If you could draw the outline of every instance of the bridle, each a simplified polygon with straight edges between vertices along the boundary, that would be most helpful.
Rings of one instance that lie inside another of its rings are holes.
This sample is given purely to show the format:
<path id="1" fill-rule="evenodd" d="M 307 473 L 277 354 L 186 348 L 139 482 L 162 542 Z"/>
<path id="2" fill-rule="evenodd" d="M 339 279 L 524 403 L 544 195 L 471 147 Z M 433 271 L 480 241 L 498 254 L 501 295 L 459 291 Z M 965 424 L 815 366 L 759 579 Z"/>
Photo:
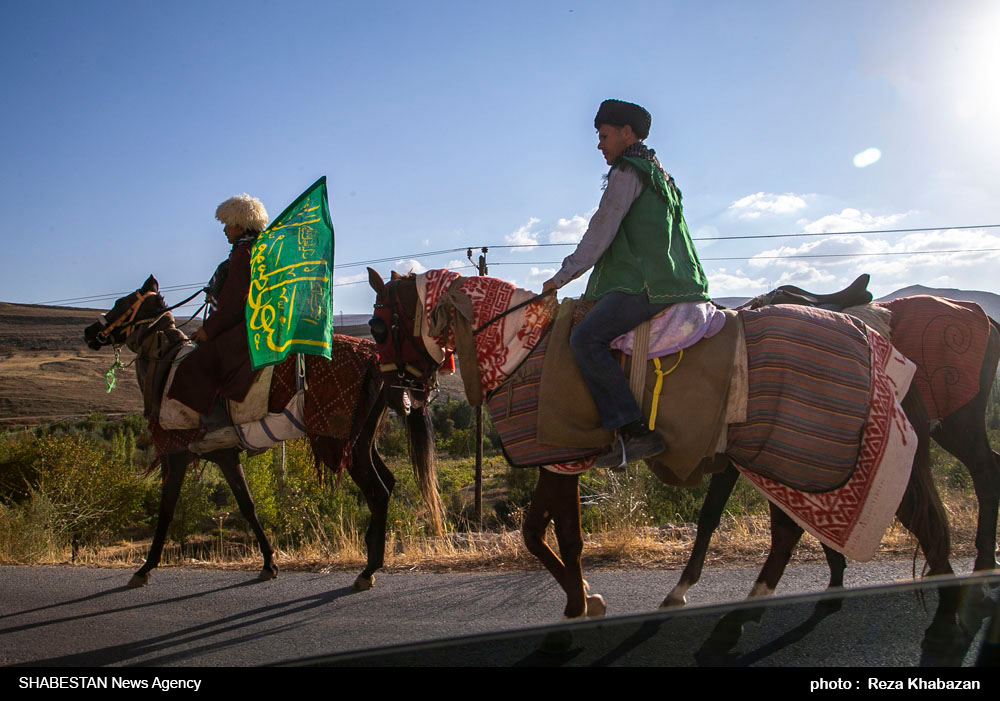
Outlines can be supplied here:
<path id="1" fill-rule="evenodd" d="M 374 307 L 374 314 L 368 323 L 374 340 L 379 349 L 381 357 L 389 356 L 394 362 L 380 363 L 380 369 L 384 374 L 395 373 L 396 387 L 404 389 L 426 391 L 434 385 L 436 373 L 446 360 L 439 362 L 430 355 L 423 343 L 414 341 L 414 320 L 403 310 L 398 291 L 398 279 L 385 284 L 384 290 L 386 299 L 377 298 Z M 416 364 L 422 365 L 427 369 L 421 370 Z M 387 345 L 391 350 L 391 356 L 386 350 Z"/>
<path id="2" fill-rule="evenodd" d="M 107 323 L 96 336 L 96 340 L 102 345 L 111 345 L 117 349 L 126 344 L 136 327 L 147 326 L 153 326 L 175 309 L 185 304 L 200 294 L 206 292 L 208 288 L 202 288 L 187 298 L 176 304 L 165 308 L 157 316 L 146 319 L 134 320 L 144 301 L 160 293 L 153 290 L 143 293 L 141 289 L 134 292 L 136 299 L 122 315 L 109 323 L 105 322 L 106 317 L 102 314 L 99 321 Z M 110 336 L 110 332 L 117 330 L 126 332 L 124 341 L 117 345 Z M 195 318 L 207 304 L 207 301 L 183 324 L 176 328 L 181 328 Z"/>

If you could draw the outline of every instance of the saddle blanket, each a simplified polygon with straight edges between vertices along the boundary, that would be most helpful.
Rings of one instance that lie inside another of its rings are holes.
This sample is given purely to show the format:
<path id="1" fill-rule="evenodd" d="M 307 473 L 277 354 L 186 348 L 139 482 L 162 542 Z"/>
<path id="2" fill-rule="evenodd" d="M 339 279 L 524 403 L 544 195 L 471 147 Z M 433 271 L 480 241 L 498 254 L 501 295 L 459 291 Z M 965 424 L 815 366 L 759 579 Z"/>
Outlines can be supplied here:
<path id="1" fill-rule="evenodd" d="M 259 420 L 271 415 L 283 415 L 293 400 L 302 402 L 301 414 L 293 413 L 298 423 L 309 433 L 348 441 L 347 448 L 356 439 L 381 389 L 381 383 L 369 382 L 369 378 L 380 375 L 374 342 L 334 333 L 331 361 L 313 354 L 305 356 L 304 377 L 300 377 L 297 354 L 273 368 L 269 393 L 264 393 L 263 411 L 257 414 Z M 171 429 L 161 424 L 160 416 L 148 420 L 157 455 L 186 451 L 189 444 L 205 434 L 198 425 L 196 412 L 182 405 L 186 411 L 193 413 L 196 428 Z M 264 428 L 251 429 L 250 442 L 263 443 L 261 435 L 255 432 Z M 253 423 L 244 418 L 240 424 Z M 304 395 L 297 400 L 301 390 L 305 390 Z"/>
<path id="2" fill-rule="evenodd" d="M 821 493 L 798 491 L 746 469 L 734 460 L 734 465 L 772 502 L 781 508 L 798 524 L 825 544 L 855 560 L 868 561 L 873 556 L 900 503 L 908 481 L 917 445 L 917 437 L 899 403 L 909 386 L 916 367 L 881 336 L 869 330 L 868 335 L 872 352 L 872 400 L 856 469 L 846 483 L 838 489 Z"/>
<path id="3" fill-rule="evenodd" d="M 569 448 L 543 444 L 538 442 L 540 387 L 548 348 L 552 333 L 546 333 L 512 376 L 488 397 L 487 406 L 493 424 L 501 438 L 504 456 L 512 467 L 535 467 L 570 462 L 597 455 L 604 451 L 604 447 L 590 448 Z"/>
<path id="4" fill-rule="evenodd" d="M 872 375 L 871 352 L 865 326 L 851 317 L 824 310 L 792 305 L 778 305 L 740 312 L 747 352 L 748 386 L 746 421 L 728 427 L 727 455 L 743 467 L 800 491 L 827 492 L 844 484 L 855 469 L 869 411 Z"/>
<path id="5" fill-rule="evenodd" d="M 200 414 L 179 401 L 168 396 L 177 368 L 184 359 L 196 346 L 192 344 L 185 344 L 178 352 L 171 364 L 160 406 L 159 423 L 162 428 L 172 430 L 196 429 L 201 427 Z M 265 417 L 268 412 L 268 398 L 273 370 L 273 366 L 267 366 L 257 373 L 249 391 L 242 402 L 228 400 L 229 415 L 234 425 L 256 421 Z"/>
<path id="6" fill-rule="evenodd" d="M 652 318 L 650 322 L 650 335 L 647 360 L 673 354 L 690 347 L 704 338 L 709 338 L 721 331 L 726 322 L 724 313 L 710 302 L 685 302 L 672 305 Z M 613 340 L 610 347 L 632 356 L 635 332 L 631 331 Z"/>
<path id="7" fill-rule="evenodd" d="M 428 351 L 440 362 L 443 357 L 442 348 L 455 349 L 456 345 L 451 324 L 440 336 L 434 336 L 430 324 L 432 313 L 440 302 L 452 303 L 455 313 L 462 313 L 463 308 L 474 317 L 468 319 L 473 329 L 479 329 L 505 311 L 536 296 L 533 291 L 515 288 L 507 282 L 487 276 L 465 277 L 457 294 L 449 289 L 460 274 L 447 270 L 432 270 L 417 276 L 416 283 L 420 310 L 415 321 L 415 333 L 420 333 Z M 492 322 L 474 337 L 474 341 L 482 391 L 488 392 L 496 388 L 517 369 L 541 338 L 554 315 L 557 306 L 555 296 L 550 294 Z M 467 297 L 466 306 L 451 300 L 461 296 Z"/>
<path id="8" fill-rule="evenodd" d="M 925 295 L 918 295 L 876 304 L 891 311 L 892 344 L 918 366 L 913 381 L 920 393 L 930 419 L 935 420 L 949 415 L 971 401 L 980 391 L 980 378 L 990 331 L 990 320 L 980 306 L 973 302 L 956 301 Z"/>

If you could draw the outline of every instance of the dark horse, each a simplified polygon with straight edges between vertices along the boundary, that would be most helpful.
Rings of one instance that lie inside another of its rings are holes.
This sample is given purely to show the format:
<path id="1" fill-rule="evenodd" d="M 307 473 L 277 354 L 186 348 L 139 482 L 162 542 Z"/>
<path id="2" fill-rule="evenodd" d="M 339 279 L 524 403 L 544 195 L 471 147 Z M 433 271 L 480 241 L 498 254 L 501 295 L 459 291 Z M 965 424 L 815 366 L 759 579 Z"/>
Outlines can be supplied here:
<path id="1" fill-rule="evenodd" d="M 433 527 L 440 533 L 442 524 L 433 448 L 433 434 L 429 416 L 422 410 L 404 411 L 402 393 L 386 385 L 377 371 L 362 377 L 362 395 L 369 400 L 358 404 L 368 410 L 355 415 L 354 441 L 307 433 L 318 467 L 321 461 L 332 471 L 339 473 L 345 463 L 350 475 L 363 494 L 371 513 L 371 520 L 366 533 L 367 565 L 353 584 L 359 591 L 372 588 L 374 572 L 383 566 L 388 503 L 395 479 L 376 449 L 375 440 L 377 432 L 390 406 L 405 418 L 410 453 L 419 487 L 429 511 Z M 163 392 L 148 381 L 159 362 L 169 363 L 170 349 L 187 342 L 187 337 L 178 329 L 160 294 L 157 281 L 151 275 L 140 289 L 120 299 L 102 319 L 85 330 L 85 341 L 95 350 L 109 345 L 118 350 L 123 344 L 136 353 L 136 373 L 148 407 L 151 392 Z M 248 522 L 257 538 L 264 562 L 259 580 L 273 579 L 277 574 L 271 546 L 259 522 L 239 458 L 239 449 L 224 449 L 200 457 L 183 448 L 160 454 L 162 481 L 161 500 L 155 534 L 145 563 L 130 580 L 129 586 L 139 587 L 148 583 L 151 570 L 159 564 L 168 526 L 172 519 L 186 471 L 202 457 L 218 465 L 233 493 L 243 516 Z M 347 352 L 347 338 L 334 335 L 333 356 Z M 158 429 L 161 437 L 171 433 Z M 149 417 L 153 429 L 156 417 Z"/>
<path id="2" fill-rule="evenodd" d="M 994 382 L 1000 357 L 1000 325 L 990 318 L 985 352 L 979 372 L 978 392 L 970 401 L 934 422 L 930 435 L 939 445 L 963 463 L 971 475 L 978 503 L 975 571 L 997 568 L 995 555 L 998 514 L 1000 503 L 1000 455 L 992 449 L 987 436 L 985 418 L 988 398 Z M 684 605 L 686 592 L 699 581 L 711 539 L 740 474 L 730 463 L 725 470 L 712 475 L 705 501 L 699 513 L 696 536 L 692 551 L 677 584 L 663 601 L 664 607 Z M 755 590 L 773 590 L 802 534 L 802 529 L 774 504 L 770 504 L 772 527 L 772 544 L 768 559 L 757 580 Z M 830 588 L 843 586 L 846 561 L 843 555 L 823 544 L 824 553 L 830 569 Z M 932 356 L 947 343 L 945 336 L 928 334 L 924 341 L 926 351 Z M 916 309 L 904 299 L 893 303 L 893 314 L 917 313 Z M 929 377 L 932 373 L 923 364 L 924 355 L 914 353 L 911 358 L 918 366 L 918 372 Z M 849 307 L 845 312 L 865 316 L 870 307 Z M 944 315 L 948 300 L 938 299 Z M 935 304 L 935 298 L 924 301 L 924 305 Z M 757 299 L 767 299 L 774 292 Z M 751 308 L 758 307 L 751 301 Z"/>
<path id="3" fill-rule="evenodd" d="M 541 467 L 539 477 L 523 527 L 523 535 L 526 546 L 552 574 L 565 592 L 567 600 L 564 613 L 568 618 L 601 615 L 605 612 L 605 601 L 598 595 L 589 593 L 582 574 L 581 561 L 583 542 L 580 513 L 579 474 L 561 474 Z M 417 385 L 432 378 L 438 367 L 419 333 L 414 333 L 413 320 L 420 314 L 421 324 L 425 319 L 414 276 L 396 278 L 385 284 L 375 271 L 369 269 L 370 283 L 377 295 L 375 306 L 376 314 L 371 323 L 384 371 L 411 374 L 410 381 Z M 952 570 L 948 560 L 950 547 L 947 519 L 930 476 L 928 453 L 928 428 L 919 396 L 912 390 L 903 403 L 918 434 L 918 444 L 910 477 L 897 513 L 903 524 L 916 535 L 928 559 L 931 574 L 950 574 Z M 474 317 L 482 330 L 489 322 L 484 321 L 498 310 L 491 306 L 482 307 L 476 297 L 470 294 Z M 554 522 L 561 558 L 547 545 L 545 533 L 550 522 Z M 788 527 L 785 521 L 779 520 L 772 527 L 780 529 Z M 451 297 L 459 287 L 451 286 L 447 294 Z M 477 345 L 477 353 L 489 353 L 495 349 L 480 349 Z M 443 272 L 431 271 L 428 276 Z"/>

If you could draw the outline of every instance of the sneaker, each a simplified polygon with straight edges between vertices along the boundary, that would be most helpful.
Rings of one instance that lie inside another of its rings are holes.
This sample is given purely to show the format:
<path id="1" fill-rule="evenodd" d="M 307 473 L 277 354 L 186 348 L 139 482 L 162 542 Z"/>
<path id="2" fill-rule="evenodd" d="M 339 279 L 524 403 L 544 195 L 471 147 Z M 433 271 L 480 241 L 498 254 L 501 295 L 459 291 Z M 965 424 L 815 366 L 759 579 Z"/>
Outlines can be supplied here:
<path id="1" fill-rule="evenodd" d="M 598 457 L 594 467 L 600 468 L 625 469 L 629 462 L 652 457 L 658 455 L 666 450 L 666 445 L 659 435 L 652 430 L 645 433 L 637 435 L 625 433 L 624 435 L 620 434 L 618 439 L 614 442 L 608 452 Z"/>
<path id="2" fill-rule="evenodd" d="M 231 426 L 206 433 L 204 437 L 197 441 L 192 442 L 188 447 L 189 451 L 196 454 L 203 455 L 214 451 L 238 447 L 241 445 L 238 433 L 234 427 Z"/>

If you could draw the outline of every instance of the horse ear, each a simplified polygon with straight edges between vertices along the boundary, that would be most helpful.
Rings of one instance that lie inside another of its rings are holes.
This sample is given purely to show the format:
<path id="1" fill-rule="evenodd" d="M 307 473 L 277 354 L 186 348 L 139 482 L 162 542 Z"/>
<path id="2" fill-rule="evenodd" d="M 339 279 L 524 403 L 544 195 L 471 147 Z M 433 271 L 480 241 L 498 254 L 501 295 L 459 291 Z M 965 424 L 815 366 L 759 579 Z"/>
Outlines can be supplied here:
<path id="1" fill-rule="evenodd" d="M 380 296 L 383 294 L 385 286 L 384 282 L 381 277 L 380 274 L 370 267 L 367 268 L 369 275 L 369 283 L 373 290 Z"/>
<path id="2" fill-rule="evenodd" d="M 401 279 L 405 276 L 395 271 L 391 271 L 390 278 L 391 281 L 393 281 Z"/>
<path id="3" fill-rule="evenodd" d="M 143 294 L 151 291 L 153 292 L 159 292 L 159 286 L 158 282 L 153 275 L 150 275 L 145 282 L 140 290 Z"/>

